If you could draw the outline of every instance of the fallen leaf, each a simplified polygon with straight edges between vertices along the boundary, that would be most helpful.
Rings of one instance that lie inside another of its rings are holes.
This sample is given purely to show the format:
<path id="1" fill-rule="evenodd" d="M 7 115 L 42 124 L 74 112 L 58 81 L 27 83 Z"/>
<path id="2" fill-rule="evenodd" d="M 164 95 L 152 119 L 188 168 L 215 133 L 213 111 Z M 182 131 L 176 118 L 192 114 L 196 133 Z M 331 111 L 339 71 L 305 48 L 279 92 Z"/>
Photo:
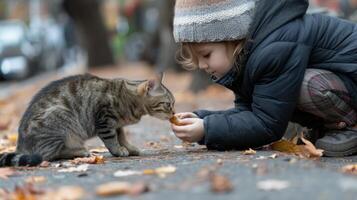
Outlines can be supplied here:
<path id="1" fill-rule="evenodd" d="M 268 158 L 274 159 L 278 157 L 278 155 L 277 154 L 273 154 L 267 157 L 270 157 Z"/>
<path id="2" fill-rule="evenodd" d="M 252 155 L 256 154 L 256 151 L 250 148 L 248 149 L 250 150 L 246 150 L 242 153 L 245 155 Z"/>
<path id="3" fill-rule="evenodd" d="M 88 170 L 89 164 L 83 164 L 81 165 L 80 165 L 76 167 L 70 167 L 65 169 L 61 169 L 57 171 L 59 172 L 84 172 Z"/>
<path id="4" fill-rule="evenodd" d="M 299 147 L 293 143 L 289 141 L 285 140 L 282 140 L 275 142 L 272 144 L 271 145 L 272 149 L 278 151 L 288 153 L 302 153 L 299 151 L 301 151 Z"/>
<path id="5" fill-rule="evenodd" d="M 302 137 L 300 138 L 304 143 L 306 145 L 301 146 L 308 152 L 308 156 L 311 157 L 321 157 L 323 154 L 323 150 L 321 149 L 316 149 L 316 148 L 311 142 L 307 140 Z"/>
<path id="6" fill-rule="evenodd" d="M 46 177 L 42 176 L 32 176 L 25 179 L 26 184 L 27 183 L 42 183 L 46 181 Z"/>
<path id="7" fill-rule="evenodd" d="M 132 184 L 128 182 L 110 182 L 98 186 L 96 189 L 96 194 L 99 196 L 103 196 L 105 197 L 119 195 L 125 194 L 136 195 L 149 191 L 148 185 L 144 183 L 140 183 Z"/>
<path id="8" fill-rule="evenodd" d="M 118 170 L 120 171 L 116 171 L 114 174 L 115 177 L 122 177 L 135 175 L 139 175 L 144 174 L 140 171 L 126 170 Z"/>
<path id="9" fill-rule="evenodd" d="M 44 194 L 44 190 L 41 190 L 36 188 L 31 184 L 26 184 L 22 186 L 15 186 L 15 188 L 13 192 L 5 191 L 7 193 L 5 193 L 3 198 L 5 199 L 22 200 L 36 200 L 38 196 Z"/>
<path id="10" fill-rule="evenodd" d="M 15 174 L 15 170 L 11 168 L 0 168 L 0 178 L 4 179 L 8 179 L 8 177 L 13 175 Z"/>
<path id="11" fill-rule="evenodd" d="M 228 178 L 224 176 L 215 174 L 212 174 L 210 179 L 211 181 L 211 191 L 218 193 L 222 193 L 229 192 L 233 190 L 233 188 L 232 184 Z"/>
<path id="12" fill-rule="evenodd" d="M 165 177 L 168 174 L 173 173 L 176 171 L 176 167 L 169 165 L 170 166 L 161 167 L 154 169 L 146 169 L 142 171 L 126 170 L 120 170 L 115 172 L 114 175 L 116 177 L 120 177 L 136 175 L 157 175 L 161 177 Z"/>
<path id="13" fill-rule="evenodd" d="M 80 164 L 84 163 L 91 164 L 104 164 L 104 157 L 100 155 L 93 155 L 95 156 L 88 157 L 76 158 L 73 160 L 71 160 L 71 163 L 76 164 Z"/>
<path id="14" fill-rule="evenodd" d="M 343 166 L 341 169 L 341 170 L 343 173 L 347 173 L 357 175 L 357 164 L 348 164 L 350 165 Z"/>
<path id="15" fill-rule="evenodd" d="M 258 182 L 257 184 L 257 188 L 263 190 L 268 191 L 277 190 L 281 190 L 286 188 L 290 186 L 289 182 L 281 180 L 280 180 L 270 179 L 272 180 L 267 180 Z"/>
<path id="16" fill-rule="evenodd" d="M 274 143 L 270 145 L 272 149 L 278 151 L 286 153 L 291 153 L 300 156 L 300 157 L 309 158 L 321 157 L 323 154 L 323 150 L 319 149 L 315 149 L 317 148 L 309 141 L 300 136 L 300 138 L 304 143 L 304 145 L 297 145 L 292 142 L 285 140 L 281 140 Z"/>
<path id="17" fill-rule="evenodd" d="M 77 200 L 82 199 L 85 193 L 85 192 L 81 187 L 77 186 L 63 186 L 59 188 L 54 190 L 50 190 L 45 193 L 38 198 L 41 200 Z"/>
<path id="18" fill-rule="evenodd" d="M 170 166 L 155 168 L 157 169 L 147 169 L 143 171 L 143 174 L 146 175 L 155 175 L 155 174 L 159 176 L 160 177 L 164 178 L 167 174 L 172 173 L 174 173 L 176 171 L 176 167 L 169 165 Z"/>

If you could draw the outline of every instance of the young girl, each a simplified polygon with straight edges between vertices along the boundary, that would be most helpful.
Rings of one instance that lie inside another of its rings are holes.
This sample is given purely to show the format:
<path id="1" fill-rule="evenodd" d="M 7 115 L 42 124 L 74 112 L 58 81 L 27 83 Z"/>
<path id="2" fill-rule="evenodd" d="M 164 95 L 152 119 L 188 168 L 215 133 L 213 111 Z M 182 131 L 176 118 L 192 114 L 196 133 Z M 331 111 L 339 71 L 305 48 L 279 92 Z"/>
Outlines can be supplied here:
<path id="1" fill-rule="evenodd" d="M 290 120 L 323 132 L 315 143 L 317 147 L 323 149 L 326 156 L 346 156 L 357 152 L 357 115 L 357 26 L 350 22 L 318 14 L 310 15 L 306 13 L 308 0 L 277 0 L 273 2 L 269 0 L 177 0 L 175 5 L 174 28 L 175 41 L 181 43 L 181 63 L 191 69 L 199 68 L 210 74 L 215 82 L 232 90 L 235 94 L 235 107 L 229 110 L 219 111 L 202 110 L 176 114 L 184 125 L 178 126 L 172 124 L 172 128 L 177 137 L 186 141 L 204 144 L 210 149 L 222 150 L 241 149 L 259 147 L 281 139 Z"/>

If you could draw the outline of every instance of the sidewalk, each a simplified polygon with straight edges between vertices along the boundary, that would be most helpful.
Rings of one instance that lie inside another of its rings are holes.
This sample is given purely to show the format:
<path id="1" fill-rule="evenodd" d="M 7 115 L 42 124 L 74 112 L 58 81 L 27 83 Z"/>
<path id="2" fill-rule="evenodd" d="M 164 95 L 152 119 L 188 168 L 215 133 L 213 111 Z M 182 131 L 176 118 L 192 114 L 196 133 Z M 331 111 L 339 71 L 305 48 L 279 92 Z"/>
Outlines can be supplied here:
<path id="1" fill-rule="evenodd" d="M 137 146 L 145 152 L 145 156 L 136 157 L 118 158 L 113 157 L 101 147 L 102 143 L 97 139 L 92 139 L 88 143 L 90 149 L 96 149 L 99 155 L 103 155 L 105 163 L 84 165 L 71 163 L 67 161 L 52 162 L 49 167 L 21 168 L 16 169 L 16 174 L 6 180 L 0 178 L 0 187 L 10 192 L 14 191 L 15 186 L 24 186 L 26 180 L 45 193 L 55 193 L 58 199 L 61 195 L 68 195 L 73 198 L 77 195 L 83 199 L 153 199 L 158 200 L 165 199 L 275 199 L 352 199 L 357 199 L 357 175 L 346 174 L 341 172 L 341 168 L 348 164 L 357 163 L 357 156 L 342 158 L 334 158 L 302 159 L 292 155 L 274 151 L 259 151 L 255 154 L 247 155 L 240 151 L 224 152 L 207 151 L 204 146 L 194 145 L 183 145 L 173 134 L 168 123 L 145 115 L 139 123 L 126 128 L 128 135 L 128 140 Z M 163 81 L 169 89 L 173 91 L 176 98 L 176 111 L 191 111 L 198 108 L 219 109 L 226 109 L 233 105 L 233 96 L 230 92 L 219 87 L 213 86 L 200 94 L 193 94 L 187 91 L 191 78 L 189 74 L 181 74 L 167 73 Z M 135 186 L 139 183 L 150 189 L 147 193 L 137 192 L 135 197 L 126 194 L 109 197 L 103 197 L 95 193 L 98 186 L 113 181 L 120 181 Z M 131 66 L 124 69 L 107 69 L 90 71 L 102 77 L 116 77 L 125 75 L 128 79 L 145 79 L 151 72 L 150 68 L 139 66 Z M 12 103 L 16 104 L 15 108 L 9 109 L 15 116 L 22 112 L 34 91 L 27 91 L 27 95 L 12 97 Z M 82 172 L 58 172 L 73 167 L 78 170 L 79 166 L 83 167 Z M 12 123 L 12 128 L 5 131 L 0 131 L 0 135 L 16 131 L 16 123 Z M 41 83 L 34 82 L 35 87 L 41 87 L 45 79 L 41 79 Z M 153 170 L 164 166 L 163 172 Z M 63 186 L 70 186 L 66 191 Z M 20 118 L 14 116 L 14 121 Z M 0 190 L 0 199 L 3 192 Z M 29 176 L 33 178 L 28 181 Z M 3 101 L 7 102 L 6 97 Z M 216 192 L 220 190 L 224 192 Z"/>

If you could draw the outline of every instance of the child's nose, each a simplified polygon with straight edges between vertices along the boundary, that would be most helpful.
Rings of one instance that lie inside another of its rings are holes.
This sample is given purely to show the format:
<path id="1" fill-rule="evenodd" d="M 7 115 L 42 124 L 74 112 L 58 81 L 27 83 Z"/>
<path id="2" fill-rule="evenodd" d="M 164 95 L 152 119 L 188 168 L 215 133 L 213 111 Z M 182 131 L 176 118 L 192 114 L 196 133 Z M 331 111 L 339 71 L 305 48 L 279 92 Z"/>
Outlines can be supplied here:
<path id="1" fill-rule="evenodd" d="M 208 65 L 207 64 L 202 62 L 203 63 L 199 63 L 199 68 L 202 69 L 207 69 L 208 67 Z"/>

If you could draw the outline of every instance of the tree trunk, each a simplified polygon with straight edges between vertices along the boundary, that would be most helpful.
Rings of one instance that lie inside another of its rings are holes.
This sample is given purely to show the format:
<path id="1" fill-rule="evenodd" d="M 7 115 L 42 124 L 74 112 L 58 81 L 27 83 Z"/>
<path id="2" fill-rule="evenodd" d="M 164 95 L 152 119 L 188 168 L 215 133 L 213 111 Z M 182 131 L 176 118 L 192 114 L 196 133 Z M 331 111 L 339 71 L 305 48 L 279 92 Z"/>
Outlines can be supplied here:
<path id="1" fill-rule="evenodd" d="M 114 58 L 109 43 L 109 35 L 107 31 L 104 23 L 103 18 L 100 12 L 100 0 L 64 0 L 63 5 L 64 9 L 73 20 L 78 31 L 82 45 L 87 51 L 88 55 L 88 63 L 89 67 L 98 66 L 110 65 L 114 64 Z"/>

